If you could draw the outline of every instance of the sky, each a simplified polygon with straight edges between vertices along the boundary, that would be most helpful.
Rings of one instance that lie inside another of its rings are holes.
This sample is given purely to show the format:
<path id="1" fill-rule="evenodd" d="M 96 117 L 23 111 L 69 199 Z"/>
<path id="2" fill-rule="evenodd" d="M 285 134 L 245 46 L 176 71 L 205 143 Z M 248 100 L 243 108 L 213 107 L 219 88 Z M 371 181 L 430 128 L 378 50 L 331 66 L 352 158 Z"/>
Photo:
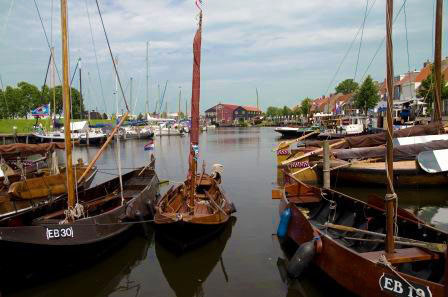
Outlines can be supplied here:
<path id="1" fill-rule="evenodd" d="M 385 35 L 385 0 L 247 0 L 243 1 L 203 0 L 203 20 L 201 82 L 201 111 L 221 102 L 242 105 L 257 105 L 256 89 L 258 89 L 260 106 L 264 111 L 269 106 L 294 106 L 306 97 L 314 98 L 334 92 L 337 83 L 347 78 L 355 78 L 359 83 L 368 74 L 380 82 L 385 78 L 385 46 L 379 47 Z M 132 112 L 145 112 L 146 92 L 146 44 L 149 40 L 149 111 L 155 111 L 155 103 L 168 80 L 164 99 L 170 112 L 178 111 L 178 98 L 181 90 L 181 110 L 185 112 L 185 103 L 191 100 L 192 56 L 192 42 L 197 25 L 198 10 L 193 0 L 98 0 L 113 54 L 118 58 L 118 70 L 126 98 L 130 102 L 132 76 Z M 78 58 L 82 59 L 83 89 L 85 104 L 88 108 L 110 113 L 117 111 L 113 68 L 95 0 L 69 0 L 70 69 L 72 74 Z M 0 0 L 0 74 L 4 86 L 26 81 L 41 86 L 44 81 L 50 52 L 34 2 L 30 0 Z M 394 75 L 421 68 L 424 61 L 433 58 L 434 0 L 407 0 L 394 25 Z M 49 41 L 55 48 L 56 64 L 61 65 L 60 8 L 58 0 L 36 0 Z M 394 15 L 401 9 L 404 0 L 395 0 Z M 447 22 L 444 21 L 443 44 L 448 41 Z M 367 4 L 369 8 L 363 33 L 359 31 L 364 19 Z M 119 97 L 119 111 L 123 108 L 123 99 Z M 78 78 L 72 85 L 78 89 Z M 448 49 L 443 49 L 444 56 L 448 56 Z M 347 52 L 347 58 L 341 63 Z"/>

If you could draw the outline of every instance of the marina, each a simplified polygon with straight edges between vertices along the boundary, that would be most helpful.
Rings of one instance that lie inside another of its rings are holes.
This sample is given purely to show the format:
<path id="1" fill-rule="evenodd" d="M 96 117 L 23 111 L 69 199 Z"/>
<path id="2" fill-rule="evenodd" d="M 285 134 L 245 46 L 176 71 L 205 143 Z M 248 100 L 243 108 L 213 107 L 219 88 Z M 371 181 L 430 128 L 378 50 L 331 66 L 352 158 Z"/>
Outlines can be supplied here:
<path id="1" fill-rule="evenodd" d="M 444 58 L 443 32 L 444 0 L 433 0 L 432 4 L 393 0 L 331 3 L 297 2 L 260 5 L 256 0 L 234 3 L 199 0 L 166 2 L 158 0 L 119 3 L 85 0 L 84 12 L 70 0 L 33 0 L 33 20 L 28 4 L 11 2 L 2 6 L 0 49 L 0 155 L 0 296 L 164 296 L 189 297 L 218 296 L 277 296 L 448 297 L 448 123 L 448 57 Z M 339 65 L 334 60 L 356 29 L 358 9 L 364 17 Z M 31 36 L 23 44 L 24 27 Z M 242 14 L 222 14 L 241 8 Z M 371 46 L 384 35 L 377 49 Z M 35 40 L 44 37 L 43 49 Z M 314 26 L 304 25 L 312 20 L 317 21 Z M 268 30 L 257 29 L 258 23 Z"/>
<path id="2" fill-rule="evenodd" d="M 199 288 L 207 295 L 227 295 L 244 296 L 250 294 L 261 296 L 327 296 L 337 291 L 345 296 L 351 296 L 319 270 L 311 269 L 300 282 L 283 282 L 278 266 L 285 257 L 274 235 L 279 221 L 277 200 L 271 200 L 271 190 L 277 186 L 276 156 L 271 152 L 278 142 L 277 133 L 271 128 L 219 128 L 200 136 L 201 155 L 208 165 L 219 159 L 224 168 L 223 175 L 225 182 L 222 186 L 226 194 L 233 199 L 238 211 L 230 230 L 205 244 L 178 256 L 158 242 L 153 225 L 148 225 L 148 237 L 138 235 L 104 258 L 87 267 L 64 276 L 51 277 L 39 284 L 3 295 L 10 296 L 59 296 L 62 289 L 69 288 L 65 296 L 77 296 L 81 294 L 96 294 L 100 296 L 130 296 L 150 294 L 154 296 L 195 296 Z M 446 196 L 443 189 L 427 189 L 399 189 L 400 206 L 416 214 L 424 220 L 448 231 Z M 155 142 L 156 171 L 160 180 L 170 180 L 174 185 L 184 179 L 188 171 L 187 160 L 189 142 L 187 138 L 167 137 Z M 123 170 L 129 171 L 149 159 L 142 151 L 144 140 L 130 140 L 121 144 Z M 98 171 L 92 187 L 116 176 L 115 153 L 112 146 L 97 163 Z M 336 189 L 349 195 L 360 197 L 364 194 L 385 195 L 385 189 L 376 188 L 338 187 Z M 74 149 L 74 158 L 92 159 L 98 149 L 93 147 L 80 147 Z M 186 282 L 183 273 L 174 268 L 180 260 L 196 277 Z M 161 185 L 161 192 L 167 191 L 170 185 Z M 250 180 L 251 191 L 247 191 L 248 184 Z M 98 283 L 104 284 L 100 289 Z M 124 158 L 127 152 L 130 157 Z M 243 191 L 245 195 L 237 195 Z M 243 167 L 241 159 L 245 160 Z"/>

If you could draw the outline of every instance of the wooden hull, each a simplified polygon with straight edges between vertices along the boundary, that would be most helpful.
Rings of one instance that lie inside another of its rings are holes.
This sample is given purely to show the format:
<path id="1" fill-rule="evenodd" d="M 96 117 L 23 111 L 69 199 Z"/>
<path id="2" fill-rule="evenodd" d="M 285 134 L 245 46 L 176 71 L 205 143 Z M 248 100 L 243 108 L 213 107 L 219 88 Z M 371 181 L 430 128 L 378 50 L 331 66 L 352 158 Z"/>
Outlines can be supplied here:
<path id="1" fill-rule="evenodd" d="M 209 175 L 203 173 L 197 176 L 194 196 L 192 200 L 188 194 L 190 193 L 189 180 L 175 188 L 173 187 L 160 199 L 156 207 L 156 212 L 154 217 L 154 221 L 156 229 L 156 237 L 166 242 L 173 248 L 179 251 L 185 250 L 203 243 L 218 233 L 226 224 L 229 221 L 231 213 L 235 212 L 233 204 L 228 201 L 218 183 L 221 179 L 216 180 Z"/>
<path id="2" fill-rule="evenodd" d="M 379 296 L 390 296 L 387 292 L 382 290 L 379 284 L 381 276 L 395 275 L 391 269 L 378 263 L 380 256 L 385 253 L 382 249 L 382 244 L 374 245 L 364 245 L 344 240 L 345 234 L 321 226 L 327 221 L 343 225 L 367 224 L 363 222 L 362 212 L 370 221 L 366 227 L 384 233 L 384 229 L 380 230 L 384 223 L 382 215 L 384 212 L 377 207 L 349 197 L 334 191 L 326 191 L 326 199 L 336 201 L 334 217 L 330 211 L 326 213 L 325 202 L 317 202 L 319 198 L 318 192 L 304 194 L 299 189 L 290 200 L 296 203 L 288 203 L 283 200 L 280 205 L 280 211 L 290 207 L 292 215 L 283 244 L 286 246 L 292 244 L 297 247 L 308 241 L 315 240 L 316 252 L 313 263 L 342 286 L 355 294 L 368 297 Z M 397 247 L 396 252 L 389 260 L 393 263 L 400 275 L 408 281 L 415 285 L 427 288 L 431 291 L 432 296 L 444 296 L 443 271 L 445 265 L 443 257 L 439 260 L 438 255 L 416 248 L 409 248 Z M 411 215 L 404 217 L 399 214 L 398 220 L 400 235 L 421 240 L 427 235 L 426 241 L 444 242 L 448 235 L 427 225 L 418 225 Z M 431 274 L 427 274 L 425 261 L 429 261 L 432 266 Z M 360 214 L 350 216 L 352 211 Z M 304 208 L 311 211 L 304 213 Z M 321 208 L 314 208 L 310 205 L 318 206 Z M 290 190 L 294 187 L 290 186 Z"/>
<path id="3" fill-rule="evenodd" d="M 12 183 L 9 188 L 8 193 L 17 199 L 25 199 L 23 200 L 40 198 L 52 196 L 58 196 L 66 193 L 66 180 L 65 169 L 63 169 L 60 174 L 36 177 Z M 79 176 L 83 174 L 87 166 L 77 166 L 74 176 Z M 94 168 L 87 174 L 86 180 L 92 180 L 98 170 Z M 86 184 L 85 180 L 78 185 L 80 189 L 84 188 Z"/>

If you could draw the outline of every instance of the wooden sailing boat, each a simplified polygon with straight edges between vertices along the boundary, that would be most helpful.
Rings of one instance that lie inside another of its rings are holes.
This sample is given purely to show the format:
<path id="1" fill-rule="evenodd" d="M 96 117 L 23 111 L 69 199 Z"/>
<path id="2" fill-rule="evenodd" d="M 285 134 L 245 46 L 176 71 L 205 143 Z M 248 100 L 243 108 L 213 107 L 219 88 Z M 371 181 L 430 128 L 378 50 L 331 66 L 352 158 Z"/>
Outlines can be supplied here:
<path id="1" fill-rule="evenodd" d="M 181 249 L 200 243 L 219 231 L 224 227 L 234 209 L 233 205 L 225 196 L 219 185 L 221 181 L 222 165 L 214 164 L 211 174 L 205 174 L 205 164 L 200 174 L 197 173 L 197 162 L 199 150 L 199 116 L 200 82 L 201 41 L 202 23 L 202 9 L 199 15 L 199 25 L 194 38 L 193 49 L 194 55 L 191 110 L 192 126 L 190 136 L 189 170 L 187 180 L 182 184 L 173 189 L 173 187 L 160 199 L 156 206 L 155 223 L 158 231 L 158 235 L 176 245 Z"/>
<path id="2" fill-rule="evenodd" d="M 362 296 L 448 296 L 448 267 L 446 257 L 448 233 L 425 224 L 410 213 L 397 207 L 397 198 L 392 180 L 393 173 L 392 130 L 392 109 L 393 75 L 392 52 L 392 28 L 393 0 L 387 0 L 386 10 L 387 44 L 387 76 L 388 98 L 387 121 L 388 125 L 387 144 L 387 191 L 384 208 L 376 203 L 364 202 L 330 189 L 322 189 L 305 185 L 291 175 L 289 182 L 282 191 L 273 191 L 273 195 L 282 199 L 281 207 L 282 217 L 278 233 L 285 248 L 291 247 L 296 250 L 288 265 L 288 271 L 291 276 L 298 278 L 308 264 L 312 262 L 349 291 Z M 437 0 L 438 19 L 442 10 L 442 0 Z"/>
<path id="3" fill-rule="evenodd" d="M 66 177 L 67 193 L 64 198 L 23 213 L 0 220 L 0 251 L 2 249 L 0 273 L 0 279 L 26 275 L 32 270 L 53 264 L 58 265 L 65 257 L 73 257 L 82 261 L 84 254 L 99 254 L 114 247 L 126 238 L 129 230 L 136 226 L 135 222 L 148 218 L 152 218 L 153 209 L 158 189 L 158 178 L 154 171 L 154 157 L 147 166 L 135 170 L 87 190 L 76 189 L 74 184 L 82 182 L 126 118 L 129 113 L 125 113 L 120 122 L 115 128 L 82 175 L 74 177 L 72 161 L 72 145 L 70 139 L 70 129 L 65 129 Z M 63 61 L 63 89 L 65 126 L 70 127 L 70 102 L 68 68 L 67 7 L 67 0 L 61 0 L 61 17 Z"/>

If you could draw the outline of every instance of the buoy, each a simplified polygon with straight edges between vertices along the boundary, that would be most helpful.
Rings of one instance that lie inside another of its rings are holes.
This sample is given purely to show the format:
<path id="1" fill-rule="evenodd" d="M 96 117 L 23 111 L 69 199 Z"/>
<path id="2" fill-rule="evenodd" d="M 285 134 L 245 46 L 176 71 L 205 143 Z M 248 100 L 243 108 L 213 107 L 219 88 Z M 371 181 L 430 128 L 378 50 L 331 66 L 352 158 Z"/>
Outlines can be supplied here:
<path id="1" fill-rule="evenodd" d="M 289 222 L 291 218 L 291 210 L 290 208 L 286 208 L 282 213 L 280 217 L 280 220 L 277 231 L 277 236 L 283 238 L 285 237 L 288 229 Z"/>
<path id="2" fill-rule="evenodd" d="M 303 271 L 307 268 L 313 259 L 315 254 L 315 244 L 314 239 L 304 243 L 298 248 L 293 256 L 289 262 L 287 269 L 289 275 L 294 278 L 298 278 L 302 275 Z"/>

